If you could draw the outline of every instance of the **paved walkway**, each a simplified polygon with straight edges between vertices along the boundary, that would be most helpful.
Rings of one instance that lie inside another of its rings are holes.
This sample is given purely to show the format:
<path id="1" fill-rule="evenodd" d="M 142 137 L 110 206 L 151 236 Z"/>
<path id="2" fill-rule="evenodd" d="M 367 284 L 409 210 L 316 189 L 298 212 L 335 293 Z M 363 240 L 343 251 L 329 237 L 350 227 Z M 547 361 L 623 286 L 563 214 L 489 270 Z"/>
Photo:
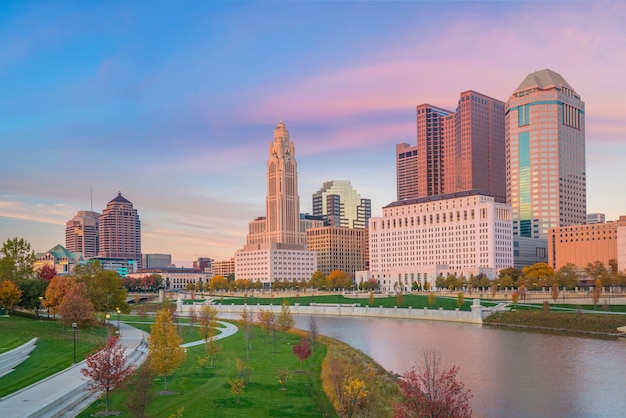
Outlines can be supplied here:
<path id="1" fill-rule="evenodd" d="M 0 415 L 4 418 L 67 417 L 72 417 L 76 415 L 100 395 L 85 391 L 87 381 L 80 372 L 81 368 L 85 367 L 85 360 L 75 365 L 28 387 L 7 396 L 0 401 Z M 146 344 L 148 334 L 132 326 L 120 323 L 121 336 L 118 342 L 126 348 L 126 355 L 131 363 L 136 366 L 142 363 L 145 359 L 147 350 L 142 350 L 141 346 Z"/>
<path id="2" fill-rule="evenodd" d="M 53 417 L 64 418 L 74 417 L 98 398 L 101 394 L 84 391 L 88 382 L 79 370 L 85 366 L 85 360 L 75 365 L 28 387 L 0 399 L 0 417 L 5 418 L 28 418 Z M 147 343 L 149 335 L 145 332 L 125 323 L 121 322 L 119 343 L 125 347 L 125 353 L 130 363 L 135 366 L 139 366 L 147 356 Z M 233 335 L 238 329 L 236 325 L 221 321 L 217 322 L 224 327 L 216 328 L 221 333 L 214 338 L 221 339 Z M 205 343 L 204 339 L 184 344 L 183 347 L 189 347 Z"/>

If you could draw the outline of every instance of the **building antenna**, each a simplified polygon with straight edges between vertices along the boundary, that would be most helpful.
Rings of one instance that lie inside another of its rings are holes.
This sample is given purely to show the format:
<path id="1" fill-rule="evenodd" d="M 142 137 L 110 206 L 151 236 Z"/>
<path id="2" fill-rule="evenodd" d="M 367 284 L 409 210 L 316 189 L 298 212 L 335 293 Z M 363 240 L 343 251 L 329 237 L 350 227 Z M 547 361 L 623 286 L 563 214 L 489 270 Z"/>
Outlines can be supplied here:
<path id="1" fill-rule="evenodd" d="M 91 212 L 93 212 L 93 199 L 92 188 L 90 185 L 90 202 Z"/>

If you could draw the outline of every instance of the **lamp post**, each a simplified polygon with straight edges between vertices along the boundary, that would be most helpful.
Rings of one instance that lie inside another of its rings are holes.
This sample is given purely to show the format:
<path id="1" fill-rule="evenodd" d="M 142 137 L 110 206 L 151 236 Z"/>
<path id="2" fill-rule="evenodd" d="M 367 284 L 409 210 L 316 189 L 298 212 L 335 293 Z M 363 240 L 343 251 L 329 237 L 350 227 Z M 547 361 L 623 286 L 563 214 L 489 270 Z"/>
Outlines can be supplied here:
<path id="1" fill-rule="evenodd" d="M 117 322 L 118 334 L 121 338 L 120 320 L 120 312 L 121 312 L 119 307 L 116 307 L 117 317 Z"/>
<path id="2" fill-rule="evenodd" d="M 39 296 L 38 299 L 39 303 L 38 301 L 37 313 L 36 314 L 37 318 L 39 318 L 39 314 L 42 306 L 43 297 L 41 296 Z"/>
<path id="3" fill-rule="evenodd" d="M 76 364 L 76 350 L 77 332 L 77 324 L 78 323 L 74 322 L 71 324 L 72 326 L 74 336 L 73 341 L 74 341 L 73 352 L 73 364 Z"/>

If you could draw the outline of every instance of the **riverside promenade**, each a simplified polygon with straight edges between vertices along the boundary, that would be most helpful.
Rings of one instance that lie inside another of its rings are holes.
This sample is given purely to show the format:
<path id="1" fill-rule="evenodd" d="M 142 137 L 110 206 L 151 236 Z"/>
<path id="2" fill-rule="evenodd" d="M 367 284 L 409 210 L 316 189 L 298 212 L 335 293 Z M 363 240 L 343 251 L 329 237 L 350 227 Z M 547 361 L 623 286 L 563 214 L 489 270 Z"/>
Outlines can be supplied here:
<path id="1" fill-rule="evenodd" d="M 85 367 L 85 360 L 84 360 L 58 373 L 21 390 L 0 399 L 0 415 L 5 418 L 73 417 L 98 398 L 101 394 L 85 391 L 88 382 L 79 370 Z M 148 334 L 127 324 L 120 323 L 120 337 L 118 341 L 125 349 L 125 354 L 130 364 L 137 367 L 146 359 Z"/>

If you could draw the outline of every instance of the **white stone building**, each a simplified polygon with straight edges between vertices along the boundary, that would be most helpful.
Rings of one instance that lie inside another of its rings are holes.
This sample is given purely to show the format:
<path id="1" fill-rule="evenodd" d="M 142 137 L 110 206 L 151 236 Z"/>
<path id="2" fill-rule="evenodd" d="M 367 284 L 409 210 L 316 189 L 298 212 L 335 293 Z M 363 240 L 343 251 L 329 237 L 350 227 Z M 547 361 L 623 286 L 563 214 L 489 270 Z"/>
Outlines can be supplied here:
<path id="1" fill-rule="evenodd" d="M 495 202 L 494 198 L 474 190 L 455 193 L 393 202 L 383 208 L 383 217 L 370 218 L 369 227 L 370 253 L 370 272 L 357 272 L 356 281 L 376 279 L 383 291 L 409 291 L 414 281 L 423 286 L 427 282 L 434 287 L 437 276 L 451 274 L 468 276 L 482 274 L 494 279 L 499 270 L 513 265 L 513 239 L 511 209 L 509 205 Z"/>

